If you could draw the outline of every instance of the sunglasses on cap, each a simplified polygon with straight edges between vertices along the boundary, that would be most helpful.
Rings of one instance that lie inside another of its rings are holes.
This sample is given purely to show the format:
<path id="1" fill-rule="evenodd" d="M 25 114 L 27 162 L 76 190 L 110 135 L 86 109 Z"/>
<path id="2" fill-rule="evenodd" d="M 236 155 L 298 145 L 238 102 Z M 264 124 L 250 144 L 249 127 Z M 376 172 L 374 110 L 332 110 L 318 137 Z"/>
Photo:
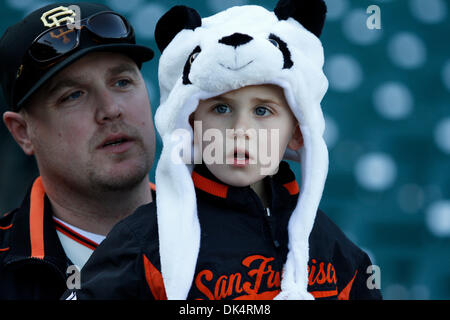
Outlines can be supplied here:
<path id="1" fill-rule="evenodd" d="M 94 35 L 94 39 L 102 42 L 113 42 L 122 41 L 126 42 L 133 38 L 132 30 L 126 19 L 117 13 L 105 11 L 98 13 L 74 23 L 61 26 L 54 27 L 43 32 L 33 41 L 28 51 L 29 56 L 35 61 L 39 63 L 50 63 L 75 49 L 79 46 L 81 29 L 86 28 Z"/>

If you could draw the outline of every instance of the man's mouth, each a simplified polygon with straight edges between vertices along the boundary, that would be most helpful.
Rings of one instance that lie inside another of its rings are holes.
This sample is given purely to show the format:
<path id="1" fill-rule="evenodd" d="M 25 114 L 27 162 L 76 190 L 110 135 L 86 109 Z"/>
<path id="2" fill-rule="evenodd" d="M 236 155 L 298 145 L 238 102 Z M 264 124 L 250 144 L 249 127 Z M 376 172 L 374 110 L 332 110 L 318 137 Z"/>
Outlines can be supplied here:
<path id="1" fill-rule="evenodd" d="M 111 135 L 106 138 L 98 147 L 98 149 L 105 150 L 107 150 L 114 153 L 121 153 L 127 151 L 132 144 L 133 139 L 123 134 L 117 134 L 115 135 Z"/>
<path id="2" fill-rule="evenodd" d="M 102 145 L 103 148 L 109 146 L 115 146 L 123 143 L 129 141 L 128 139 L 124 138 L 120 138 L 115 140 L 109 141 L 107 142 Z"/>

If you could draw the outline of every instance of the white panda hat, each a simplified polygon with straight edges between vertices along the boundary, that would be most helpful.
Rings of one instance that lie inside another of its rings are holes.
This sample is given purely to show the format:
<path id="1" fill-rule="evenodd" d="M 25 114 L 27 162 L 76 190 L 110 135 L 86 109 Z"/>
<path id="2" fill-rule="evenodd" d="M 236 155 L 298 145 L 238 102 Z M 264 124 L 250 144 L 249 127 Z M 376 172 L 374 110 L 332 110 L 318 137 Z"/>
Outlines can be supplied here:
<path id="1" fill-rule="evenodd" d="M 288 149 L 284 158 L 301 162 L 301 186 L 297 205 L 291 216 L 288 226 L 289 242 L 287 259 L 283 269 L 280 292 L 275 299 L 315 299 L 307 292 L 308 280 L 309 238 L 321 198 L 328 170 L 328 151 L 323 138 L 325 123 L 320 103 L 328 87 L 328 82 L 322 70 L 324 61 L 323 47 L 319 38 L 325 21 L 326 7 L 323 0 L 280 0 L 272 13 L 262 7 L 253 5 L 234 7 L 209 17 L 202 19 L 194 9 L 183 6 L 174 6 L 158 21 L 155 32 L 155 39 L 162 54 L 159 63 L 159 78 L 161 103 L 155 114 L 155 125 L 164 142 L 161 156 L 157 165 L 155 180 L 158 192 L 156 198 L 160 252 L 161 270 L 168 299 L 186 299 L 194 278 L 200 243 L 200 226 L 197 214 L 196 195 L 191 175 L 193 167 L 192 161 L 187 161 L 180 150 L 193 150 L 193 134 L 188 116 L 196 110 L 199 100 L 207 99 L 249 85 L 274 84 L 283 88 L 286 99 L 298 122 L 302 133 L 304 146 L 296 151 Z M 191 133 L 189 140 L 176 129 L 184 129 Z"/>

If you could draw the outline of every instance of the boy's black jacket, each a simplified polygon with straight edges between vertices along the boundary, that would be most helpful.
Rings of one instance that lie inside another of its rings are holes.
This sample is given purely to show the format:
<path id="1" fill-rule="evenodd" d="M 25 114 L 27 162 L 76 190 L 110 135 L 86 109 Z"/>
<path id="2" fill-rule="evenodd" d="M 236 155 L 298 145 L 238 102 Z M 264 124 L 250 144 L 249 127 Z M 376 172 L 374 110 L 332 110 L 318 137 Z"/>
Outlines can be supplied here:
<path id="1" fill-rule="evenodd" d="M 201 227 L 201 243 L 195 274 L 188 299 L 272 299 L 280 290 L 280 279 L 287 252 L 287 226 L 290 215 L 296 204 L 299 191 L 295 177 L 286 162 L 281 162 L 278 174 L 264 179 L 266 186 L 271 193 L 270 211 L 265 209 L 255 192 L 249 187 L 231 187 L 220 182 L 203 166 L 196 166 L 192 176 L 196 188 L 199 218 Z M 166 299 L 165 290 L 160 270 L 158 232 L 155 200 L 151 203 L 141 207 L 133 214 L 116 225 L 107 237 L 93 254 L 81 272 L 81 288 L 75 292 L 77 299 Z M 308 291 L 317 299 L 381 299 L 381 292 L 374 287 L 367 269 L 371 264 L 368 255 L 351 242 L 342 232 L 323 212 L 319 210 L 310 236 L 309 279 Z M 67 291 L 62 298 L 74 298 L 73 292 Z"/>

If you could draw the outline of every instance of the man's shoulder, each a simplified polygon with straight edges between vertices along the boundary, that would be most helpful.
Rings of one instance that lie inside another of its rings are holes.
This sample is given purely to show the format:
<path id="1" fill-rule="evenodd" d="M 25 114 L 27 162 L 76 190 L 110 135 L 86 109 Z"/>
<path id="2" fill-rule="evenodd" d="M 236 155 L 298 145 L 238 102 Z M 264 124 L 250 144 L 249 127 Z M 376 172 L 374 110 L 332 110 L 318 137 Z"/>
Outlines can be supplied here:
<path id="1" fill-rule="evenodd" d="M 16 209 L 6 213 L 0 213 L 0 265 L 4 258 L 11 247 L 10 241 L 11 237 L 11 232 L 14 226 L 14 219 L 18 211 L 17 209 Z"/>
<path id="2" fill-rule="evenodd" d="M 19 242 L 23 241 L 25 236 L 30 232 L 29 222 L 30 210 L 30 205 L 29 203 L 30 199 L 31 185 L 24 198 L 23 202 L 19 206 L 12 210 L 0 212 L 0 262 L 6 255 L 2 253 L 10 252 L 11 247 L 18 243 L 11 244 L 11 235 L 13 231 L 21 236 Z M 13 230 L 19 230 L 16 232 Z"/>
<path id="3" fill-rule="evenodd" d="M 0 212 L 0 230 L 5 230 L 10 229 L 5 225 L 10 225 L 12 222 L 15 216 L 19 210 L 19 208 L 17 208 L 15 209 L 10 211 L 4 212 Z"/>
<path id="4" fill-rule="evenodd" d="M 11 242 L 13 237 L 11 236 L 14 230 L 18 228 L 25 229 L 20 226 L 24 224 L 17 220 L 21 220 L 28 219 L 28 216 L 26 216 L 26 212 L 20 208 L 15 209 L 7 212 L 0 213 L 0 261 L 4 260 L 3 259 L 13 246 L 18 243 L 12 244 Z M 20 230 L 19 233 L 24 234 L 29 231 L 25 230 Z"/>

